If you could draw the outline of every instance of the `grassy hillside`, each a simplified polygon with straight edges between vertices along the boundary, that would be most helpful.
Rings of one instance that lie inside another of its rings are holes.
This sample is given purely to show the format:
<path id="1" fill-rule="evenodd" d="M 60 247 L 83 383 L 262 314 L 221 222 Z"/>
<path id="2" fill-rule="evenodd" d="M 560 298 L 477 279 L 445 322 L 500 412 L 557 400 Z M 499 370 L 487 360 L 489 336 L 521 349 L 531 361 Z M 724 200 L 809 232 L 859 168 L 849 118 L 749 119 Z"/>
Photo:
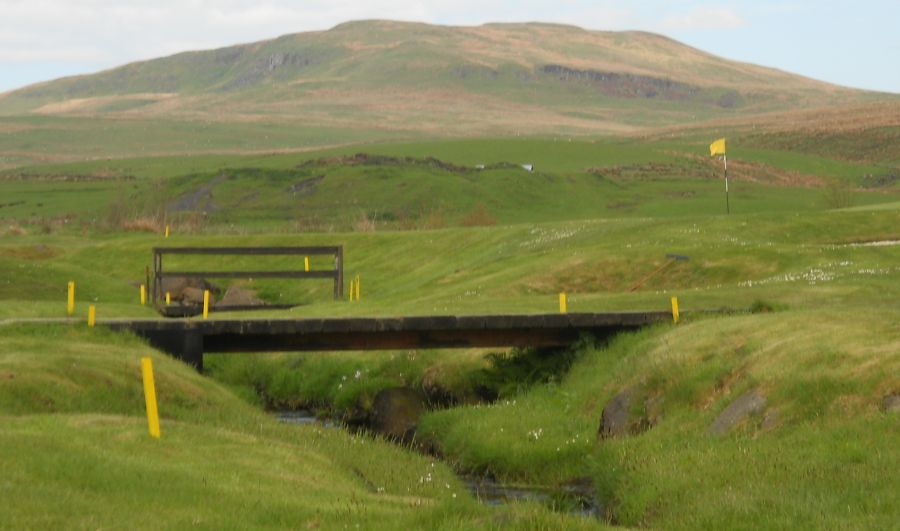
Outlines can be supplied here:
<path id="1" fill-rule="evenodd" d="M 28 166 L 0 173 L 0 218 L 8 223 L 7 231 L 42 232 L 74 229 L 85 231 L 130 229 L 162 231 L 167 223 L 179 233 L 205 231 L 334 231 L 401 230 L 587 219 L 721 214 L 725 209 L 721 162 L 706 156 L 707 144 L 716 131 L 688 131 L 662 137 L 587 140 L 494 138 L 373 144 L 290 154 L 153 157 Z M 898 200 L 899 152 L 876 133 L 857 131 L 848 133 L 882 146 L 879 154 L 856 159 L 853 149 L 835 146 L 827 155 L 800 148 L 787 150 L 777 142 L 789 137 L 796 143 L 805 138 L 802 132 L 778 133 L 775 139 L 739 129 L 729 140 L 730 205 L 735 214 L 821 211 L 828 209 L 888 204 Z"/>
<path id="2" fill-rule="evenodd" d="M 327 31 L 287 35 L 276 39 L 215 50 L 192 52 L 122 66 L 108 71 L 47 82 L 0 95 L 0 168 L 43 162 L 148 155 L 296 150 L 381 140 L 485 136 L 584 135 L 618 134 L 759 115 L 766 112 L 840 108 L 857 105 L 897 105 L 897 96 L 841 88 L 772 69 L 730 61 L 653 34 L 634 32 L 602 32 L 549 24 L 492 24 L 476 27 L 450 27 L 383 21 L 343 24 Z"/>
<path id="3" fill-rule="evenodd" d="M 460 407 L 429 414 L 422 427 L 461 468 L 481 470 L 509 478 L 553 483 L 588 473 L 608 504 L 608 512 L 619 524 L 671 529 L 821 527 L 875 528 L 892 527 L 900 508 L 894 495 L 899 480 L 887 471 L 900 466 L 900 452 L 889 442 L 900 435 L 897 413 L 884 412 L 883 398 L 898 392 L 900 364 L 900 313 L 895 309 L 858 311 L 815 310 L 701 320 L 621 338 L 605 349 L 586 349 L 563 381 L 525 392 L 488 407 Z M 597 435 L 602 410 L 613 397 L 630 388 L 632 416 L 645 422 L 636 435 L 600 440 Z M 740 397 L 754 391 L 765 397 L 765 405 L 723 433 L 711 431 L 718 417 Z"/>
<path id="4" fill-rule="evenodd" d="M 862 92 L 839 88 L 772 69 L 728 61 L 661 36 L 639 32 L 603 32 L 550 24 L 492 24 L 476 27 L 450 27 L 390 21 L 367 21 L 342 24 L 328 31 L 286 35 L 276 39 L 208 51 L 182 53 L 170 57 L 136 63 L 96 74 L 62 79 L 15 91 L 0 100 L 5 111 L 35 111 L 52 114 L 88 113 L 215 113 L 215 107 L 226 102 L 240 105 L 230 112 L 295 114 L 319 108 L 317 115 L 339 120 L 359 120 L 368 102 L 404 104 L 392 114 L 407 115 L 443 107 L 440 102 L 428 103 L 429 96 L 442 96 L 471 109 L 480 102 L 506 110 L 551 107 L 560 121 L 568 114 L 574 125 L 594 112 L 591 108 L 653 106 L 655 101 L 665 108 L 675 102 L 696 109 L 783 108 L 836 98 L 865 98 Z M 575 110 L 585 105 L 582 118 Z"/>
<path id="5" fill-rule="evenodd" d="M 0 326 L 0 419 L 1 462 L 4 472 L 4 528 L 173 527 L 228 528 L 329 528 L 356 527 L 394 530 L 398 524 L 416 528 L 454 529 L 490 526 L 522 528 L 591 527 L 590 522 L 553 513 L 533 503 L 494 509 L 479 505 L 445 465 L 376 440 L 312 426 L 285 426 L 245 404 L 223 387 L 129 337 L 68 326 Z M 153 357 L 163 436 L 158 441 L 147 436 L 139 357 Z"/>

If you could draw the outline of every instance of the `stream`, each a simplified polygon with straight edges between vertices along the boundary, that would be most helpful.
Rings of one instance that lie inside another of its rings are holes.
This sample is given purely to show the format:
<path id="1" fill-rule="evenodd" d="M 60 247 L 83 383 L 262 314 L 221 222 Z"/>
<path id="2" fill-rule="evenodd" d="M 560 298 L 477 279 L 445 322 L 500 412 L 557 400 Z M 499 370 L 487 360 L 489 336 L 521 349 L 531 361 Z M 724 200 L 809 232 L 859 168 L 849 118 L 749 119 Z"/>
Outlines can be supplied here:
<path id="1" fill-rule="evenodd" d="M 589 480 L 580 481 L 576 480 L 560 486 L 539 486 L 523 484 L 503 484 L 492 478 L 462 473 L 456 473 L 460 479 L 471 493 L 482 503 L 494 506 L 517 501 L 525 501 L 538 502 L 556 511 L 564 512 L 600 519 L 604 518 L 603 508 L 596 498 Z M 311 411 L 305 410 L 273 412 L 274 416 L 280 423 L 306 425 L 314 424 L 329 428 L 344 429 L 344 424 L 330 420 L 317 418 Z"/>

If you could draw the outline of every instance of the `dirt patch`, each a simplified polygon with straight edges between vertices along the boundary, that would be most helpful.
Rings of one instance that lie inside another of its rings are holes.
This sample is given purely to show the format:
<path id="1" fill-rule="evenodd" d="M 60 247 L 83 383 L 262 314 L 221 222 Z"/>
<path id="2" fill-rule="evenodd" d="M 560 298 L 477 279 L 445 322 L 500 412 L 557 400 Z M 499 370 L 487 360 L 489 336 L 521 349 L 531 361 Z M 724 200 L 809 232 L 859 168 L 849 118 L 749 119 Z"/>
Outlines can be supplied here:
<path id="1" fill-rule="evenodd" d="M 61 250 L 42 244 L 37 245 L 18 247 L 7 248 L 0 250 L 0 255 L 26 260 L 45 260 L 53 258 L 61 254 Z"/>
<path id="2" fill-rule="evenodd" d="M 431 157 L 422 158 L 408 157 L 396 157 L 358 153 L 350 156 L 326 157 L 305 162 L 297 167 L 302 168 L 326 166 L 414 166 L 434 168 L 454 173 L 466 173 L 479 170 L 477 169 L 458 165 Z M 481 169 L 492 169 L 497 167 L 516 166 L 512 165 L 496 164 Z"/>
<path id="3" fill-rule="evenodd" d="M 218 210 L 213 198 L 213 188 L 226 180 L 226 176 L 220 174 L 192 192 L 179 198 L 170 205 L 168 209 L 169 212 L 188 212 L 195 211 L 214 212 Z"/>
<path id="4" fill-rule="evenodd" d="M 311 195 L 314 193 L 319 183 L 325 179 L 325 175 L 319 175 L 317 176 L 302 180 L 290 186 L 289 191 L 296 197 L 303 197 Z"/>
<path id="5" fill-rule="evenodd" d="M 623 98 L 639 98 L 673 100 L 682 100 L 691 99 L 702 92 L 700 88 L 668 79 L 643 75 L 593 70 L 583 70 L 555 64 L 548 64 L 540 68 L 540 72 L 546 75 L 553 76 L 563 82 L 579 82 L 588 84 L 607 96 Z"/>
<path id="6" fill-rule="evenodd" d="M 217 304 L 221 306 L 261 306 L 267 303 L 256 295 L 256 291 L 238 286 L 231 286 L 226 291 L 222 298 Z"/>

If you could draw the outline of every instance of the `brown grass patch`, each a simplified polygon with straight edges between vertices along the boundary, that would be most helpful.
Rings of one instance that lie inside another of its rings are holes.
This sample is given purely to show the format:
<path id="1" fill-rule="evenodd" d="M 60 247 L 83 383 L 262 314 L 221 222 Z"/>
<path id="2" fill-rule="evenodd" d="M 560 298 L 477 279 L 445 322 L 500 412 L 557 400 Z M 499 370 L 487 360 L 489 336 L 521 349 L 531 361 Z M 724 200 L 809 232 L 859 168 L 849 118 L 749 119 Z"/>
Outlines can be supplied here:
<path id="1" fill-rule="evenodd" d="M 55 257 L 61 254 L 61 251 L 57 248 L 41 244 L 28 246 L 7 248 L 0 250 L 0 255 L 27 260 L 47 260 Z"/>
<path id="2" fill-rule="evenodd" d="M 483 203 L 480 203 L 462 218 L 461 223 L 465 227 L 488 226 L 493 226 L 497 224 L 497 219 L 491 214 Z"/>
<path id="3" fill-rule="evenodd" d="M 157 218 L 153 217 L 142 217 L 138 218 L 124 220 L 118 225 L 122 230 L 128 232 L 140 232 L 159 233 L 164 231 L 164 224 Z"/>

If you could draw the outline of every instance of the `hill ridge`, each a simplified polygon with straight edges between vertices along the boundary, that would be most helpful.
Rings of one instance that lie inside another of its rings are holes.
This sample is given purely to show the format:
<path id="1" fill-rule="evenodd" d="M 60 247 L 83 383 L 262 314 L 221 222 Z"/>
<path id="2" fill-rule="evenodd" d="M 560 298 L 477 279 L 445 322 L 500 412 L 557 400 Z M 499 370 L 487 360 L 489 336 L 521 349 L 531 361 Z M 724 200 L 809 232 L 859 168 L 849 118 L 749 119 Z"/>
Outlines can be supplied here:
<path id="1" fill-rule="evenodd" d="M 468 134 L 585 134 L 618 132 L 684 124 L 760 113 L 858 103 L 876 96 L 869 92 L 843 87 L 766 67 L 728 60 L 661 35 L 642 31 L 602 31 L 546 22 L 488 23 L 477 26 L 448 26 L 378 19 L 346 22 L 327 30 L 287 34 L 270 39 L 200 51 L 187 51 L 160 58 L 135 62 L 99 72 L 39 83 L 0 95 L 0 115 L 96 116 L 122 118 L 297 120 L 316 126 Z"/>

